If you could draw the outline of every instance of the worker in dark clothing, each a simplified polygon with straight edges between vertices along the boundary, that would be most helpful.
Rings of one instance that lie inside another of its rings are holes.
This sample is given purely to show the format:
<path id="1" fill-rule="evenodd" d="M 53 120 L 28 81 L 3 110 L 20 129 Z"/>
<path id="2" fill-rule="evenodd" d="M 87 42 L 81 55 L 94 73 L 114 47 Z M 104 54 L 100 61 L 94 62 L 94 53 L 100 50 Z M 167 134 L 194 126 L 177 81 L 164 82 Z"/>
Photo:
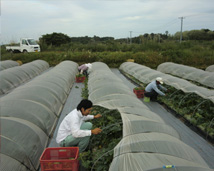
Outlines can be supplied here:
<path id="1" fill-rule="evenodd" d="M 163 79 L 161 77 L 157 77 L 156 80 L 153 81 L 146 86 L 144 96 L 146 97 L 150 97 L 151 102 L 152 101 L 156 101 L 157 99 L 157 97 L 158 95 L 165 96 L 167 95 L 163 92 L 161 91 L 166 91 L 168 90 L 164 87 L 160 85 L 163 84 Z"/>

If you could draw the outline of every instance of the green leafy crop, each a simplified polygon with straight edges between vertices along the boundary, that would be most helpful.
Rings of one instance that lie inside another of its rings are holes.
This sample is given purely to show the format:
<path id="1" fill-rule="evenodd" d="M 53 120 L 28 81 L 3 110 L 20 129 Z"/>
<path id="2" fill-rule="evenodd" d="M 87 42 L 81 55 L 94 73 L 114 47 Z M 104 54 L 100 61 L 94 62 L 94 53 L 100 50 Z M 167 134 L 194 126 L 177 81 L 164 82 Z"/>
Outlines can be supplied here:
<path id="1" fill-rule="evenodd" d="M 95 106 L 92 110 L 91 115 L 95 115 L 99 113 L 103 116 L 102 117 L 97 119 L 92 120 L 93 127 L 92 129 L 98 127 L 102 129 L 101 133 L 97 135 L 92 135 L 89 144 L 88 149 L 84 152 L 80 154 L 80 160 L 82 161 L 82 165 L 87 169 L 90 170 L 92 169 L 98 171 L 107 171 L 113 159 L 113 151 L 114 147 L 118 144 L 122 137 L 122 122 L 120 114 L 117 110 L 110 110 L 99 106 Z"/>
<path id="2" fill-rule="evenodd" d="M 144 90 L 146 88 L 142 87 L 136 87 L 133 89 L 138 90 Z"/>
<path id="3" fill-rule="evenodd" d="M 214 138 L 214 103 L 208 99 L 204 99 L 198 95 L 194 93 L 186 93 L 181 90 L 176 89 L 173 87 L 167 85 L 163 85 L 170 91 L 167 92 L 167 96 L 158 96 L 158 100 L 162 103 L 163 103 L 167 106 L 172 109 L 178 114 L 182 117 L 186 119 L 189 123 L 203 131 L 205 136 L 206 134 L 206 138 L 209 136 L 212 141 Z M 123 74 L 137 84 L 143 87 L 146 87 L 146 84 L 144 84 L 132 76 L 125 72 L 121 71 Z"/>
<path id="4" fill-rule="evenodd" d="M 181 115 L 193 125 L 197 127 L 202 130 L 205 134 L 209 135 L 213 140 L 214 136 L 214 104 L 210 100 L 204 99 L 196 94 L 194 93 L 184 93 L 183 91 L 175 89 L 175 88 L 167 86 L 164 87 L 167 87 L 170 91 L 171 92 L 166 95 L 168 96 L 158 96 L 158 99 L 165 104 Z"/>

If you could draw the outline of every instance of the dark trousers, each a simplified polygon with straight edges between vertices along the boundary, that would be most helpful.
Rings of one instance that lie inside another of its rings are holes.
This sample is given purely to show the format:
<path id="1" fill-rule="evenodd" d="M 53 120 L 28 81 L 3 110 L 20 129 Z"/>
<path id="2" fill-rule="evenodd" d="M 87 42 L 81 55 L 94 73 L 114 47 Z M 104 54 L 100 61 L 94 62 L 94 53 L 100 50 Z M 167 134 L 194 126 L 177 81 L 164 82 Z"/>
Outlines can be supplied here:
<path id="1" fill-rule="evenodd" d="M 83 76 L 84 74 L 87 78 L 88 76 L 87 70 L 84 70 L 83 72 Z M 80 71 L 82 70 L 78 69 L 80 75 Z"/>
<path id="2" fill-rule="evenodd" d="M 157 100 L 158 93 L 155 91 L 151 91 L 153 92 L 146 92 L 145 91 L 144 96 L 149 97 L 150 97 L 150 100 Z"/>
<path id="3" fill-rule="evenodd" d="M 88 74 L 86 69 L 84 72 L 83 70 L 83 74 L 87 77 L 88 77 Z"/>

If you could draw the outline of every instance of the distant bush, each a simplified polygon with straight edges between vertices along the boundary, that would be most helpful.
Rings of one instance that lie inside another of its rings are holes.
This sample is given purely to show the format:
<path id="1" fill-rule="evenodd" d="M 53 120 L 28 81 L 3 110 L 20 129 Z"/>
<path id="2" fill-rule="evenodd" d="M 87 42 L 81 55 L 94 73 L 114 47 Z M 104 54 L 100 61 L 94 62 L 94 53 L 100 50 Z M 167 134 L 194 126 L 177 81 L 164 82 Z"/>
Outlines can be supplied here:
<path id="1" fill-rule="evenodd" d="M 42 35 L 42 36 L 39 41 L 45 44 L 49 45 L 60 46 L 60 45 L 69 43 L 71 40 L 72 39 L 68 36 L 62 33 L 55 33 L 55 32 L 51 34 Z"/>
<path id="2" fill-rule="evenodd" d="M 186 65 L 192 66 L 203 69 L 212 64 L 214 64 L 214 41 L 205 41 L 201 42 L 197 41 L 188 41 L 180 43 L 172 41 L 168 42 L 159 43 L 151 42 L 145 42 L 142 44 L 123 44 L 115 42 L 110 41 L 103 43 L 100 42 L 96 43 L 94 42 L 90 44 L 72 43 L 64 44 L 66 45 L 55 46 L 44 44 L 41 48 L 43 52 L 35 53 L 29 53 L 25 54 L 21 53 L 17 54 L 13 54 L 7 53 L 4 46 L 1 47 L 1 60 L 5 60 L 9 59 L 14 60 L 21 60 L 23 63 L 30 62 L 37 59 L 42 59 L 48 62 L 52 66 L 57 64 L 64 60 L 70 60 L 78 63 L 79 64 L 99 61 L 105 63 L 111 67 L 119 67 L 121 63 L 125 62 L 128 59 L 134 59 L 135 62 L 152 68 L 156 68 L 160 64 L 164 62 L 173 62 Z"/>

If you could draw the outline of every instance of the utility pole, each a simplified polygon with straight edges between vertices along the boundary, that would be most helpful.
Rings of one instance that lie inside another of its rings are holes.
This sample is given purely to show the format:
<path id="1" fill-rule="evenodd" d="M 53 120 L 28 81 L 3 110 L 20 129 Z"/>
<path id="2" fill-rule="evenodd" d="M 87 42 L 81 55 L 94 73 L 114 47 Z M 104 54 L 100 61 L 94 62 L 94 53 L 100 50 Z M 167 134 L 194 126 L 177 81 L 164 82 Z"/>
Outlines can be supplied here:
<path id="1" fill-rule="evenodd" d="M 159 42 L 160 44 L 160 32 L 158 35 Z"/>
<path id="2" fill-rule="evenodd" d="M 179 17 L 180 20 L 181 18 L 181 25 L 180 38 L 180 44 L 182 41 L 182 34 L 183 22 L 184 17 Z"/>
<path id="3" fill-rule="evenodd" d="M 132 31 L 130 31 L 130 44 L 132 44 Z"/>

